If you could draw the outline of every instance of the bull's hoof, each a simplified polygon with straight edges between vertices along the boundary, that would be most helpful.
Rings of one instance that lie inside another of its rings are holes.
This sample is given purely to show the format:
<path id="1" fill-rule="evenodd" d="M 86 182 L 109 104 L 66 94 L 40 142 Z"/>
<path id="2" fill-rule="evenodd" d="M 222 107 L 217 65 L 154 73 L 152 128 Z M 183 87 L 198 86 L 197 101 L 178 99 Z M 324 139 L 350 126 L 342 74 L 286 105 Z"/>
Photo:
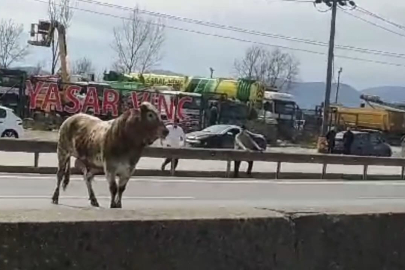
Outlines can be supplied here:
<path id="1" fill-rule="evenodd" d="M 99 207 L 99 204 L 97 200 L 95 199 L 91 199 L 90 202 L 91 200 L 91 205 L 94 207 Z"/>
<path id="2" fill-rule="evenodd" d="M 64 182 L 62 185 L 63 192 L 64 191 L 66 191 L 68 185 L 69 184 Z"/>
<path id="3" fill-rule="evenodd" d="M 59 196 L 55 194 L 54 194 L 52 198 L 52 203 L 54 204 L 58 204 L 58 202 Z"/>
<path id="4" fill-rule="evenodd" d="M 122 208 L 122 206 L 120 202 L 118 203 L 111 203 L 110 208 Z"/>

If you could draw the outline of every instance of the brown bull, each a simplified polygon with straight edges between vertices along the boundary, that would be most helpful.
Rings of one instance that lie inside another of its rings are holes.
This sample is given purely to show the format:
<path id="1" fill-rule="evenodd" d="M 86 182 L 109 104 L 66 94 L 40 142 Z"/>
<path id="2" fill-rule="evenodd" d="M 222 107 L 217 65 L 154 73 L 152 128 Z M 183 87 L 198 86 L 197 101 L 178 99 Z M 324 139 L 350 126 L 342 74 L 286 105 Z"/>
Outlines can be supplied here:
<path id="1" fill-rule="evenodd" d="M 96 117 L 86 114 L 80 113 L 72 116 L 65 120 L 60 129 L 57 150 L 58 161 L 57 184 L 52 200 L 54 204 L 58 204 L 60 186 L 63 180 L 63 191 L 68 186 L 70 178 L 70 157 L 72 156 L 76 158 L 82 166 L 84 179 L 87 186 L 90 201 L 92 206 L 98 207 L 99 205 L 92 187 L 92 181 L 97 172 L 104 171 L 108 182 L 111 195 L 111 208 L 122 208 L 122 195 L 130 178 L 133 173 L 145 146 L 152 144 L 158 138 L 165 138 L 168 134 L 168 130 L 164 125 L 156 108 L 151 104 L 147 102 L 143 102 L 140 106 L 139 110 L 132 109 L 127 111 L 114 120 L 104 121 Z M 119 179 L 118 184 L 116 181 L 116 175 Z"/>

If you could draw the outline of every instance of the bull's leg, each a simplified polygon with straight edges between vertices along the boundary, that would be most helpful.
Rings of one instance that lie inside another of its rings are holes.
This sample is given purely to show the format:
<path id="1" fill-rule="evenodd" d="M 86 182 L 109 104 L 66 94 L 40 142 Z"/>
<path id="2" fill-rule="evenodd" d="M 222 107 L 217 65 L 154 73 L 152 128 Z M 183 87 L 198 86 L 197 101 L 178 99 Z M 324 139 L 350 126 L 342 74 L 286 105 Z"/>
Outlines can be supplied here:
<path id="1" fill-rule="evenodd" d="M 106 175 L 107 175 L 107 179 L 109 186 L 111 199 L 110 208 L 117 208 L 116 203 L 116 195 L 117 197 L 118 187 L 115 178 L 116 177 L 116 173 L 114 172 L 107 172 Z"/>
<path id="2" fill-rule="evenodd" d="M 57 178 L 57 182 L 55 190 L 53 194 L 52 201 L 52 203 L 57 204 L 58 204 L 60 190 L 60 186 L 65 175 L 68 167 L 68 163 L 70 162 L 70 155 L 66 152 L 58 148 L 58 163 Z"/>
<path id="3" fill-rule="evenodd" d="M 241 161 L 234 161 L 234 178 L 238 178 L 240 165 L 241 163 Z"/>
<path id="4" fill-rule="evenodd" d="M 122 208 L 122 197 L 124 190 L 125 192 L 126 186 L 130 178 L 130 176 L 121 176 L 120 174 L 118 186 L 117 195 L 115 202 L 116 208 Z"/>
<path id="5" fill-rule="evenodd" d="M 91 205 L 95 207 L 99 207 L 99 204 L 96 198 L 94 191 L 92 187 L 92 182 L 94 178 L 94 172 L 86 168 L 84 171 L 83 177 L 86 184 L 88 190 L 89 198 Z"/>
<path id="6" fill-rule="evenodd" d="M 248 161 L 248 166 L 247 173 L 250 177 L 252 173 L 253 164 L 253 161 Z"/>

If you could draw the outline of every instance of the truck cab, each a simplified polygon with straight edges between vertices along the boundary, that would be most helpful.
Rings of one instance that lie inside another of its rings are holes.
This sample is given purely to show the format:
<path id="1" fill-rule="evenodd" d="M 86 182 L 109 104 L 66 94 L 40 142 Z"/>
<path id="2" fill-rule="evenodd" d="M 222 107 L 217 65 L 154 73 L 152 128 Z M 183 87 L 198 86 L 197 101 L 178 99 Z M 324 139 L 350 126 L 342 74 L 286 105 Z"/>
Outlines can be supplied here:
<path id="1" fill-rule="evenodd" d="M 293 95 L 286 93 L 275 92 L 269 91 L 264 92 L 264 98 L 262 103 L 262 107 L 259 111 L 259 117 L 267 119 L 274 119 L 280 122 L 284 121 L 288 121 L 295 122 L 297 113 L 299 109 L 294 99 Z"/>

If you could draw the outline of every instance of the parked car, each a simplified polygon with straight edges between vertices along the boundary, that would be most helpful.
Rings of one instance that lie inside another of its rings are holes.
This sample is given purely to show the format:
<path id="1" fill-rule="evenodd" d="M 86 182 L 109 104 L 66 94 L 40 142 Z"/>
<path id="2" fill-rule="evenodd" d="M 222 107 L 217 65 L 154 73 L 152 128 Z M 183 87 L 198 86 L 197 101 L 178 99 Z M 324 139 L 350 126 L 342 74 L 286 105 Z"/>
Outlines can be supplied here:
<path id="1" fill-rule="evenodd" d="M 354 135 L 354 139 L 353 143 L 351 147 L 351 155 L 368 156 L 381 156 L 388 157 L 392 156 L 392 150 L 389 144 L 386 143 L 384 138 L 381 132 L 372 130 L 356 130 L 352 131 Z M 343 137 L 346 131 L 342 131 L 337 133 L 333 153 L 339 154 L 343 153 Z"/>
<path id="2" fill-rule="evenodd" d="M 200 131 L 197 131 L 186 134 L 186 144 L 192 147 L 211 148 L 234 148 L 234 140 L 236 135 L 242 130 L 240 126 L 234 125 L 219 124 L 210 126 Z M 248 131 L 254 139 L 258 145 L 264 149 L 266 149 L 267 143 L 265 138 L 263 135 L 255 133 Z"/>
<path id="3" fill-rule="evenodd" d="M 5 137 L 20 138 L 24 136 L 23 122 L 21 118 L 14 114 L 13 110 L 7 107 L 1 106 L 0 107 L 0 131 L 1 137 Z"/>

